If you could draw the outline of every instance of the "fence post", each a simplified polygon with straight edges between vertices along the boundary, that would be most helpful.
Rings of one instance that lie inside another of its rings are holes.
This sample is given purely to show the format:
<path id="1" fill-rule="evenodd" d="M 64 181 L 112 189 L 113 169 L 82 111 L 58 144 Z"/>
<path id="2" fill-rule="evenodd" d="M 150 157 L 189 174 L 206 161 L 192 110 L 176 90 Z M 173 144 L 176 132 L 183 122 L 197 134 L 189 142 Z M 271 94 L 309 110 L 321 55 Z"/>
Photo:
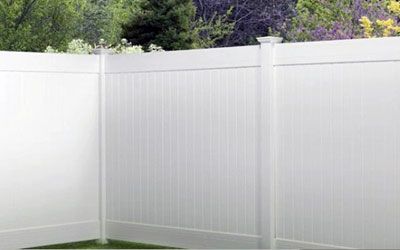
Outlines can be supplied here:
<path id="1" fill-rule="evenodd" d="M 276 167 L 275 138 L 276 134 L 275 117 L 275 92 L 276 87 L 274 69 L 275 44 L 281 43 L 283 39 L 279 37 L 261 37 L 257 39 L 261 45 L 260 55 L 261 65 L 260 110 L 261 114 L 260 127 L 260 195 L 260 218 L 261 248 L 276 248 L 275 244 L 276 232 L 276 221 L 275 206 L 276 196 L 275 183 Z"/>
<path id="2" fill-rule="evenodd" d="M 99 163 L 100 161 L 99 178 L 99 203 L 100 207 L 99 211 L 100 229 L 100 238 L 99 240 L 101 244 L 107 244 L 106 227 L 106 211 L 107 207 L 106 200 L 106 78 L 105 74 L 106 66 L 107 55 L 113 54 L 111 50 L 102 46 L 93 50 L 93 54 L 98 55 L 99 57 L 99 131 L 100 149 L 99 147 L 100 156 Z"/>

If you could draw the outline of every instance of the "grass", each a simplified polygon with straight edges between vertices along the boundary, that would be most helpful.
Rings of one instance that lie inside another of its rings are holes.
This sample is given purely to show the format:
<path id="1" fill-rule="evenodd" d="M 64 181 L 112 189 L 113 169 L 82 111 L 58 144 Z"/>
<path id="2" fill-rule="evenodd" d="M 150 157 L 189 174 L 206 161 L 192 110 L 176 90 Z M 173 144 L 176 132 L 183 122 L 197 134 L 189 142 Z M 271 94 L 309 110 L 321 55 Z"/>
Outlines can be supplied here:
<path id="1" fill-rule="evenodd" d="M 29 249 L 174 249 L 174 248 L 162 246 L 140 243 L 129 242 L 113 240 L 109 240 L 107 244 L 103 245 L 99 243 L 96 239 L 91 241 L 87 241 L 71 243 L 54 245 L 31 248 Z"/>

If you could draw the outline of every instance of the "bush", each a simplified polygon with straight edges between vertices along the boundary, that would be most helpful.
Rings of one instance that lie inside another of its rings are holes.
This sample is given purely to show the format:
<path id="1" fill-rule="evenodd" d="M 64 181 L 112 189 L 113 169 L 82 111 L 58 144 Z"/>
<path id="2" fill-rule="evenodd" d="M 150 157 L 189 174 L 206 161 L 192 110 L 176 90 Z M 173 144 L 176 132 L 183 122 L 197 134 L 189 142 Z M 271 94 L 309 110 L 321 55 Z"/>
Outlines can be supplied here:
<path id="1" fill-rule="evenodd" d="M 400 16 L 400 2 L 394 0 L 390 0 L 387 4 L 386 8 L 388 13 L 393 16 L 387 16 L 379 18 L 375 17 L 375 21 L 371 21 L 371 19 L 366 15 L 362 16 L 359 20 L 361 26 L 363 30 L 363 36 L 367 38 L 374 37 L 381 37 L 396 36 L 400 35 L 400 22 L 399 24 Z"/>
<path id="2" fill-rule="evenodd" d="M 398 1 L 392 0 L 387 1 L 377 0 L 299 0 L 296 6 L 297 15 L 292 21 L 291 27 L 288 34 L 288 40 L 293 41 L 311 41 L 326 40 L 349 39 L 367 37 L 395 35 L 398 18 L 395 14 L 398 5 L 400 10 L 400 5 Z"/>
<path id="3" fill-rule="evenodd" d="M 81 39 L 73 39 L 68 45 L 66 51 L 60 51 L 56 49 L 51 46 L 47 46 L 44 52 L 47 53 L 57 53 L 80 54 L 92 54 L 95 47 L 102 47 L 109 48 L 116 54 L 133 54 L 144 53 L 143 47 L 139 45 L 133 45 L 129 43 L 127 39 L 122 39 L 120 43 L 114 46 L 108 45 L 107 44 L 104 39 L 100 39 L 99 44 L 94 46 L 92 46 Z M 149 52 L 160 52 L 164 51 L 163 48 L 152 43 L 147 50 Z"/>
<path id="4" fill-rule="evenodd" d="M 147 48 L 152 44 L 157 44 L 168 50 L 190 49 L 195 47 L 195 42 L 196 34 L 192 27 L 192 22 L 195 18 L 195 14 L 196 10 L 192 0 L 170 0 L 166 1 L 154 0 L 141 0 L 139 6 L 140 11 L 124 26 L 124 32 L 123 36 L 127 38 L 132 44 L 140 44 Z"/>
<path id="5" fill-rule="evenodd" d="M 66 52 L 70 54 L 91 54 L 93 50 L 93 47 L 89 44 L 85 42 L 81 39 L 73 39 L 68 45 L 68 47 Z"/>
<path id="6" fill-rule="evenodd" d="M 123 39 L 122 38 L 121 43 L 114 47 L 112 49 L 115 54 L 132 54 L 143 53 L 144 51 L 142 47 L 143 46 L 134 46 L 125 39 Z"/>

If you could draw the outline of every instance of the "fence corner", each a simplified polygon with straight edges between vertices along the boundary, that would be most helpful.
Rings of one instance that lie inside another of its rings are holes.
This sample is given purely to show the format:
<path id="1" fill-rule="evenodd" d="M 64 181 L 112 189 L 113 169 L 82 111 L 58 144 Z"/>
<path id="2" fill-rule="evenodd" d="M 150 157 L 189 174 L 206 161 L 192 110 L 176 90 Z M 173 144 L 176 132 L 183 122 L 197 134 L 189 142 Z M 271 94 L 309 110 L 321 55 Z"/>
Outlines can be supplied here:
<path id="1" fill-rule="evenodd" d="M 283 41 L 283 38 L 279 37 L 268 36 L 256 38 L 260 44 L 260 65 L 261 69 L 260 82 L 260 105 L 259 110 L 261 119 L 260 120 L 260 161 L 259 165 L 260 171 L 260 181 L 261 185 L 260 194 L 261 198 L 260 219 L 260 231 L 261 237 L 260 248 L 266 249 L 267 248 L 275 249 L 276 227 L 275 211 L 276 195 L 276 155 L 275 148 L 276 140 L 275 136 L 276 132 L 275 118 L 276 106 L 275 102 L 276 94 L 276 83 L 274 67 L 275 47 L 274 45 Z"/>
<path id="2" fill-rule="evenodd" d="M 100 164 L 99 169 L 99 203 L 100 207 L 99 211 L 100 231 L 99 241 L 102 245 L 107 243 L 106 228 L 106 211 L 107 207 L 106 200 L 106 160 L 107 162 L 106 155 L 106 64 L 107 56 L 114 54 L 112 50 L 107 48 L 102 47 L 98 47 L 93 50 L 93 54 L 99 56 L 99 122 L 99 134 L 100 142 L 99 153 L 100 151 L 99 160 Z"/>

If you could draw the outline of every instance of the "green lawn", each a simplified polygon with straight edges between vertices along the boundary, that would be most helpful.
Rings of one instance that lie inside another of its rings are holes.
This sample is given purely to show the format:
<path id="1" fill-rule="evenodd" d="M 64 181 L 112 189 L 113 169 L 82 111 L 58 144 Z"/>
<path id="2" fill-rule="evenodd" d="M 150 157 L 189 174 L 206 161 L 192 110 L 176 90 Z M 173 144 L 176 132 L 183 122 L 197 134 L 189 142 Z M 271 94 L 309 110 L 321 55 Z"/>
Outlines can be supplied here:
<path id="1" fill-rule="evenodd" d="M 93 241 L 88 241 L 71 243 L 55 245 L 45 246 L 41 247 L 31 248 L 29 249 L 177 249 L 175 248 L 146 244 L 141 243 L 127 242 L 114 240 L 110 240 L 109 239 L 108 244 L 104 245 L 100 244 L 95 240 L 91 240 Z"/>

